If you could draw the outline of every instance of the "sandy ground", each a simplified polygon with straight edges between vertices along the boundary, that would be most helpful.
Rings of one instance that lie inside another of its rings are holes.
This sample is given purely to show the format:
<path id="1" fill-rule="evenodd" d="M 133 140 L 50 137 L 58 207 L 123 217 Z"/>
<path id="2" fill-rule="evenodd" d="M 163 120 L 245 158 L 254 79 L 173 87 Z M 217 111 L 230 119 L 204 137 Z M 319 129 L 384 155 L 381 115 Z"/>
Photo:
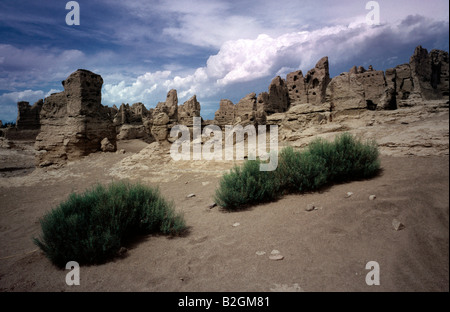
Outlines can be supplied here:
<path id="1" fill-rule="evenodd" d="M 231 167 L 232 163 L 174 162 L 167 161 L 168 156 L 140 141 L 121 142 L 119 147 L 126 150 L 126 154 L 100 153 L 91 155 L 57 170 L 32 168 L 33 152 L 29 145 L 23 144 L 9 150 L 0 149 L 0 291 L 281 291 L 449 291 L 449 184 L 448 113 L 437 117 L 447 125 L 447 135 L 438 139 L 447 146 L 440 146 L 438 156 L 417 156 L 408 152 L 405 133 L 411 132 L 410 141 L 414 143 L 414 130 L 402 131 L 402 153 L 391 152 L 399 146 L 381 145 L 383 152 L 381 157 L 382 173 L 373 179 L 335 185 L 315 193 L 286 196 L 275 202 L 256 206 L 240 212 L 226 212 L 217 207 L 209 208 L 221 174 Z M 66 198 L 72 192 L 81 192 L 97 182 L 106 183 L 124 178 L 141 181 L 149 185 L 158 186 L 165 197 L 174 201 L 177 210 L 183 212 L 189 231 L 185 236 L 172 238 L 152 235 L 144 237 L 128 248 L 126 256 L 102 265 L 81 267 L 81 286 L 67 286 L 64 279 L 68 271 L 56 268 L 32 242 L 32 238 L 40 233 L 39 218 Z M 368 286 L 365 281 L 368 261 L 378 261 L 380 268 L 380 286 Z M 285 259 L 278 261 L 268 260 L 272 250 L 278 250 Z M 397 231 L 391 226 L 394 218 L 406 225 L 403 230 Z M 317 209 L 309 212 L 304 209 L 313 202 Z M 380 138 L 382 142 L 388 141 L 387 135 Z M 376 200 L 369 200 L 369 195 L 376 195 Z M 353 192 L 352 197 L 346 197 L 347 192 Z M 423 124 L 416 124 L 424 132 Z M 192 193 L 196 196 L 191 198 L 185 197 Z"/>

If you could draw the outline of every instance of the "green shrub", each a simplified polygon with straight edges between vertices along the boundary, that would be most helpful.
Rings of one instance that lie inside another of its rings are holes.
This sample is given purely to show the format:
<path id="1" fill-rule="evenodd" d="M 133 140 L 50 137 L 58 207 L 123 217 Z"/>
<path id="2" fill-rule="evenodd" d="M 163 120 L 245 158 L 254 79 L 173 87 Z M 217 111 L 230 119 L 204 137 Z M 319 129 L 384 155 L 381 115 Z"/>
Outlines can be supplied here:
<path id="1" fill-rule="evenodd" d="M 363 143 L 346 132 L 336 137 L 335 142 L 328 142 L 322 139 L 315 139 L 303 152 L 296 151 L 291 147 L 284 148 L 279 155 L 277 170 L 271 172 L 259 171 L 260 161 L 247 161 L 242 167 L 236 167 L 224 175 L 220 181 L 215 197 L 216 203 L 226 209 L 236 209 L 249 204 L 276 199 L 282 193 L 315 191 L 326 184 L 372 177 L 377 173 L 380 167 L 378 147 L 375 141 Z"/>
<path id="2" fill-rule="evenodd" d="M 261 202 L 277 198 L 278 188 L 277 182 L 274 178 L 273 172 L 267 171 L 260 171 L 261 160 L 249 160 L 244 163 L 242 167 L 234 167 L 230 172 L 225 174 L 220 181 L 220 187 L 216 190 L 215 199 L 217 204 L 227 209 L 234 209 L 253 202 Z"/>
<path id="3" fill-rule="evenodd" d="M 364 143 L 356 139 L 347 132 L 337 136 L 332 143 L 319 139 L 312 142 L 308 147 L 310 153 L 325 160 L 324 168 L 326 168 L 327 180 L 330 182 L 339 182 L 352 180 L 372 177 L 378 171 L 380 167 L 378 147 L 375 141 L 369 141 Z"/>
<path id="4" fill-rule="evenodd" d="M 311 153 L 307 150 L 302 152 L 296 151 L 291 147 L 287 147 L 282 150 L 280 154 L 278 166 L 275 172 L 280 185 L 280 188 L 286 192 L 301 192 L 315 190 L 324 185 L 327 181 L 327 177 L 325 167 L 325 160 L 317 155 Z"/>
<path id="5" fill-rule="evenodd" d="M 164 234 L 178 234 L 186 228 L 183 217 L 175 213 L 173 204 L 168 202 L 160 195 L 159 190 L 144 186 L 140 184 L 134 184 L 123 182 L 117 182 L 106 186 L 98 185 L 80 195 L 72 193 L 67 200 L 41 218 L 41 224 L 43 236 L 39 239 L 33 238 L 34 242 L 56 266 L 63 267 L 69 261 L 76 261 L 81 264 L 91 264 L 102 263 L 114 257 L 126 241 L 138 235 L 160 232 Z"/>

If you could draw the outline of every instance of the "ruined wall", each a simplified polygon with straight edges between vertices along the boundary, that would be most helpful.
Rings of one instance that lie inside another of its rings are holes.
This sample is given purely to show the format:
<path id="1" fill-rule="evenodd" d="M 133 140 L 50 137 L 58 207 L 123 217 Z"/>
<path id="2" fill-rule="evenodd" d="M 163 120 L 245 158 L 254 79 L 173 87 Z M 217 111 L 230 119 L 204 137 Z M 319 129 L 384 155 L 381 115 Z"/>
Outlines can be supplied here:
<path id="1" fill-rule="evenodd" d="M 326 100 L 331 104 L 332 110 L 337 111 L 360 109 L 368 109 L 372 110 L 384 108 L 389 101 L 387 96 L 386 89 L 387 85 L 383 71 L 377 71 L 370 67 L 368 71 L 362 67 L 356 68 L 356 66 L 349 70 L 349 72 L 343 73 L 332 79 L 326 91 Z"/>
<path id="2" fill-rule="evenodd" d="M 290 102 L 292 106 L 309 103 L 312 104 L 321 104 L 325 102 L 327 85 L 330 83 L 329 66 L 328 57 L 324 57 L 319 60 L 313 69 L 309 70 L 307 74 L 304 77 L 301 70 L 289 73 L 286 78 Z"/>
<path id="3" fill-rule="evenodd" d="M 40 127 L 40 113 L 43 103 L 43 99 L 38 100 L 33 106 L 30 106 L 29 102 L 22 101 L 17 103 L 18 109 L 18 116 L 16 122 L 16 128 L 19 130 L 38 130 Z"/>
<path id="4" fill-rule="evenodd" d="M 101 104 L 101 88 L 104 80 L 100 76 L 89 71 L 79 69 L 62 82 L 65 91 L 46 97 L 40 113 L 40 120 L 41 130 L 36 139 L 35 147 L 37 151 L 36 158 L 36 165 L 45 166 L 55 164 L 62 164 L 66 161 L 76 159 L 101 150 L 101 142 L 105 137 L 116 147 L 116 133 L 112 121 L 111 110 Z"/>

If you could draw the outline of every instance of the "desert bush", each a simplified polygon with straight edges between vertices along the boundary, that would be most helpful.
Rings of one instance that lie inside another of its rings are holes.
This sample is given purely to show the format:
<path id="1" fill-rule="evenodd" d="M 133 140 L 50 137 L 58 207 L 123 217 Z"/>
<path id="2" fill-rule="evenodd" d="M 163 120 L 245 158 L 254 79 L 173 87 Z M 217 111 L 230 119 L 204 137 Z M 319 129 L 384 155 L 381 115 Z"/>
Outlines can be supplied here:
<path id="1" fill-rule="evenodd" d="M 280 153 L 278 166 L 275 173 L 281 189 L 285 192 L 301 192 L 315 190 L 324 185 L 327 181 L 327 177 L 325 167 L 325 160 L 319 156 L 311 153 L 307 150 L 300 152 L 295 150 L 291 147 L 286 147 Z"/>
<path id="2" fill-rule="evenodd" d="M 328 142 L 322 139 L 314 140 L 308 147 L 309 152 L 314 155 L 325 160 L 324 169 L 326 169 L 327 181 L 332 182 L 341 182 L 372 177 L 380 168 L 378 145 L 375 141 L 371 141 L 363 142 L 355 138 L 350 133 L 344 133 L 337 136 L 333 142 Z"/>
<path id="3" fill-rule="evenodd" d="M 217 204 L 227 209 L 235 209 L 253 202 L 261 202 L 271 200 L 276 198 L 278 193 L 278 186 L 277 182 L 274 178 L 273 172 L 267 171 L 260 171 L 260 160 L 249 160 L 244 163 L 242 167 L 235 166 L 230 172 L 223 175 L 220 181 L 220 185 L 215 194 L 215 200 Z"/>
<path id="4" fill-rule="evenodd" d="M 174 235 L 186 229 L 183 217 L 175 212 L 173 204 L 167 201 L 160 195 L 159 190 L 139 184 L 133 184 L 125 182 L 116 182 L 106 186 L 99 184 L 81 194 L 72 193 L 67 200 L 46 214 L 41 220 L 42 236 L 32 240 L 56 266 L 63 267 L 69 261 L 76 261 L 81 264 L 95 264 L 102 263 L 114 257 L 125 242 L 138 235 L 148 234 L 156 232 Z"/>
<path id="5" fill-rule="evenodd" d="M 217 204 L 229 210 L 237 209 L 243 206 L 275 199 L 284 193 L 314 191 L 327 184 L 371 177 L 377 173 L 380 167 L 378 147 L 375 141 L 361 142 L 346 132 L 336 137 L 332 143 L 321 139 L 315 139 L 304 151 L 296 151 L 291 147 L 284 148 L 279 155 L 277 170 L 270 172 L 259 171 L 259 161 L 246 161 L 242 167 L 236 167 L 222 177 L 219 183 L 219 187 L 216 191 L 215 198 Z"/>

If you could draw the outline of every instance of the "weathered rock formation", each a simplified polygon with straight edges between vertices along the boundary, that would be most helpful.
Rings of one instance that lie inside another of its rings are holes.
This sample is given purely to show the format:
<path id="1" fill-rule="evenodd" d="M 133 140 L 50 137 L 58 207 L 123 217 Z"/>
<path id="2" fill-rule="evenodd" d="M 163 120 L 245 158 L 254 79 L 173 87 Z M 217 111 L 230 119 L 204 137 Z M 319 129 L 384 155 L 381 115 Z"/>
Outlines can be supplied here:
<path id="1" fill-rule="evenodd" d="M 375 70 L 371 65 L 367 70 L 361 66 L 354 66 L 348 71 L 330 80 L 328 58 L 324 57 L 304 76 L 301 70 L 289 73 L 286 78 L 286 82 L 280 77 L 274 78 L 269 87 L 269 92 L 260 93 L 255 101 L 255 93 L 247 95 L 235 106 L 231 102 L 221 101 L 220 107 L 215 116 L 215 123 L 220 125 L 231 124 L 265 123 L 269 125 L 279 125 L 282 136 L 295 139 L 298 134 L 308 128 L 325 125 L 342 116 L 358 116 L 359 112 L 369 111 L 392 110 L 405 106 L 412 106 L 418 101 L 448 98 L 449 78 L 448 52 L 434 50 L 429 53 L 419 45 L 408 63 L 383 71 Z"/>
<path id="2" fill-rule="evenodd" d="M 276 76 L 271 82 L 269 86 L 269 92 L 263 92 L 258 95 L 257 102 L 262 106 L 258 108 L 259 111 L 263 110 L 266 114 L 270 114 L 284 112 L 288 109 L 290 103 L 288 89 L 286 82 L 279 76 Z"/>
<path id="3" fill-rule="evenodd" d="M 432 50 L 430 53 L 425 49 L 420 46 L 417 46 L 410 60 L 411 73 L 414 85 L 414 91 L 420 94 L 423 100 L 434 100 L 449 96 L 449 57 L 448 52 L 437 50 Z"/>
<path id="4" fill-rule="evenodd" d="M 200 111 L 201 109 L 200 104 L 197 100 L 196 95 L 194 95 L 187 101 L 183 103 L 183 105 L 178 106 L 178 123 L 184 125 L 189 126 L 189 127 L 193 126 L 193 118 L 196 117 L 201 117 L 200 115 Z"/>
<path id="5" fill-rule="evenodd" d="M 156 114 L 153 118 L 153 124 L 151 130 L 151 132 L 156 141 L 161 142 L 167 140 L 169 132 L 169 128 L 168 126 L 169 122 L 169 118 L 167 114 L 163 112 L 161 112 Z"/>
<path id="6" fill-rule="evenodd" d="M 146 127 L 142 124 L 138 125 L 125 124 L 121 126 L 120 126 L 117 132 L 117 140 L 122 140 L 141 139 L 145 141 L 151 142 L 154 141 L 152 137 L 147 131 Z"/>
<path id="7" fill-rule="evenodd" d="M 332 110 L 339 111 L 358 109 L 367 109 L 374 110 L 378 108 L 384 108 L 390 104 L 386 104 L 387 99 L 386 90 L 386 83 L 383 71 L 376 71 L 371 67 L 366 71 L 362 66 L 357 69 L 355 65 L 348 73 L 344 73 L 332 79 L 326 91 L 326 100 L 332 105 Z"/>
<path id="8" fill-rule="evenodd" d="M 122 103 L 116 114 L 114 118 L 114 123 L 119 126 L 125 124 L 141 124 L 148 115 L 148 111 L 142 103 L 136 103 L 131 106 L 128 104 Z"/>
<path id="9" fill-rule="evenodd" d="M 172 123 L 176 123 L 178 120 L 178 102 L 177 91 L 173 89 L 168 92 L 165 102 L 159 102 L 156 107 L 155 110 L 155 114 L 164 113 L 169 117 L 169 122 Z"/>
<path id="10" fill-rule="evenodd" d="M 234 105 L 231 100 L 226 99 L 222 99 L 219 105 L 219 109 L 215 112 L 215 116 L 214 121 L 219 125 L 232 125 L 234 121 L 235 116 L 234 113 Z"/>
<path id="11" fill-rule="evenodd" d="M 308 103 L 313 104 L 321 104 L 325 102 L 327 85 L 330 83 L 329 66 L 328 57 L 324 57 L 318 61 L 314 68 L 312 69 L 304 76 L 301 70 L 288 74 L 286 78 L 291 105 L 295 105 Z"/>
<path id="12" fill-rule="evenodd" d="M 154 141 L 154 140 L 151 134 L 151 122 L 154 109 L 148 110 L 143 103 L 139 102 L 132 105 L 122 103 L 119 109 L 115 107 L 112 108 L 114 117 L 113 121 L 116 128 L 117 140 L 141 139 L 149 143 Z"/>
<path id="13" fill-rule="evenodd" d="M 104 152 L 112 152 L 116 151 L 116 146 L 111 143 L 108 139 L 109 138 L 104 138 L 101 142 L 101 150 Z"/>
<path id="14" fill-rule="evenodd" d="M 308 131 L 335 131 L 332 129 L 349 127 L 346 121 L 370 126 L 375 124 L 375 115 L 389 115 L 388 111 L 415 105 L 435 100 L 444 100 L 430 105 L 430 110 L 448 109 L 449 83 L 448 52 L 436 50 L 429 52 L 418 45 L 408 64 L 399 65 L 384 72 L 375 70 L 371 66 L 366 70 L 363 66 L 355 67 L 330 80 L 328 58 L 324 56 L 305 76 L 300 70 L 288 74 L 285 80 L 278 76 L 271 81 L 267 92 L 248 94 L 235 105 L 230 100 L 221 100 L 219 108 L 216 112 L 214 121 L 202 121 L 202 125 L 213 124 L 221 126 L 230 125 L 280 125 L 279 132 L 282 139 L 295 141 L 297 137 L 308 135 Z M 32 106 L 25 102 L 18 102 L 19 112 L 16 129 L 2 129 L 3 135 L 7 138 L 23 131 L 38 131 L 40 125 L 41 132 L 36 139 L 36 163 L 42 166 L 61 163 L 100 150 L 111 151 L 115 149 L 116 139 L 142 139 L 146 141 L 170 142 L 169 133 L 174 125 L 181 124 L 193 128 L 193 117 L 200 117 L 200 105 L 195 95 L 178 107 L 177 91 L 173 89 L 168 92 L 165 102 L 158 103 L 156 108 L 148 110 L 143 103 L 123 104 L 119 108 L 101 106 L 101 89 L 103 81 L 100 76 L 85 70 L 78 70 L 63 81 L 64 91 L 50 96 Z M 370 116 L 370 120 L 357 121 L 363 115 Z"/>
<path id="15" fill-rule="evenodd" d="M 41 131 L 36 139 L 35 147 L 37 151 L 36 156 L 36 165 L 43 166 L 63 163 L 67 160 L 77 159 L 90 153 L 100 151 L 102 139 L 107 138 L 115 149 L 116 139 L 116 134 L 109 108 L 105 107 L 101 104 L 101 90 L 103 82 L 102 77 L 89 71 L 79 69 L 62 82 L 64 91 L 45 98 L 40 114 Z"/>
<path id="16" fill-rule="evenodd" d="M 401 107 L 414 105 L 417 101 L 430 100 L 438 100 L 449 96 L 449 61 L 448 52 L 437 50 L 433 50 L 429 53 L 422 47 L 418 46 L 411 57 L 409 63 L 396 66 L 397 67 L 386 70 L 386 82 L 389 90 L 394 89 L 396 104 Z"/>
<path id="17" fill-rule="evenodd" d="M 16 128 L 19 130 L 38 130 L 40 127 L 40 117 L 39 117 L 41 109 L 43 105 L 43 99 L 38 100 L 33 106 L 30 106 L 29 102 L 22 101 L 17 103 L 18 109 L 18 116 L 16 122 Z"/>
<path id="18" fill-rule="evenodd" d="M 254 92 L 247 95 L 243 98 L 235 105 L 234 110 L 235 119 L 234 117 L 234 123 L 243 124 L 243 125 L 248 124 L 254 122 L 255 118 L 255 113 L 257 109 L 256 100 L 256 95 Z"/>

